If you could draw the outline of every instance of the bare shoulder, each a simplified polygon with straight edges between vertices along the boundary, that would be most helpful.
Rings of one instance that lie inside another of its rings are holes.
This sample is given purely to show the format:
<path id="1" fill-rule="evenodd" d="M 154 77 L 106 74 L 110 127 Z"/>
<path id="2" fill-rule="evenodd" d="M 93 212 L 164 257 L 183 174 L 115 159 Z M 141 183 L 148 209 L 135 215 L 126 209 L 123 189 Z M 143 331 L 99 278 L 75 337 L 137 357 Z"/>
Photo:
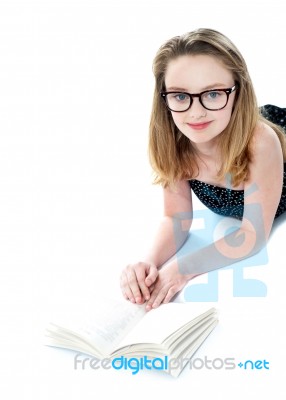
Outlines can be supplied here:
<path id="1" fill-rule="evenodd" d="M 283 170 L 283 154 L 281 146 L 280 141 L 276 133 L 271 127 L 266 124 L 261 122 L 257 126 L 253 136 L 251 145 L 252 149 L 252 158 L 249 166 L 250 178 L 253 180 L 258 182 L 259 180 L 264 181 L 268 178 L 272 181 L 275 176 L 277 177 L 281 175 Z"/>
<path id="2" fill-rule="evenodd" d="M 177 181 L 174 186 L 175 187 L 168 187 L 164 189 L 164 196 L 169 198 L 180 199 L 186 199 L 188 202 L 191 197 L 191 190 L 190 185 L 188 180 L 180 180 L 182 181 Z"/>
<path id="3" fill-rule="evenodd" d="M 259 157 L 257 158 L 268 156 L 266 157 L 280 156 L 282 153 L 281 145 L 278 137 L 275 131 L 268 125 L 263 122 L 259 122 L 256 127 L 253 135 L 251 144 L 252 148 L 252 151 L 254 158 Z"/>
<path id="4" fill-rule="evenodd" d="M 280 141 L 276 133 L 271 127 L 264 123 L 259 123 L 255 130 L 252 145 L 253 143 L 252 158 L 249 167 L 249 178 L 245 184 L 244 191 L 251 193 L 245 197 L 245 205 L 252 203 L 261 205 L 262 216 L 264 223 L 265 235 L 266 239 L 269 235 L 280 199 L 283 183 L 283 155 Z M 243 221 L 244 226 L 249 229 L 247 216 Z M 252 187 L 256 189 L 252 191 L 248 190 Z"/>

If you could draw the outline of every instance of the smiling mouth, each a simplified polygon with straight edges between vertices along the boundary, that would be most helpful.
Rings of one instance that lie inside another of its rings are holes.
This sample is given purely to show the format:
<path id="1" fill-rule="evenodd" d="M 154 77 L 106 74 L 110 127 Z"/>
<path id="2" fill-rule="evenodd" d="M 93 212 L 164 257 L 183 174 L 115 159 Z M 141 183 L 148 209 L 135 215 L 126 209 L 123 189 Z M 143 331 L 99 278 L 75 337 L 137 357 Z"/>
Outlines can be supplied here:
<path id="1" fill-rule="evenodd" d="M 194 124 L 188 123 L 187 125 L 193 129 L 198 130 L 200 130 L 204 129 L 210 125 L 211 121 L 203 123 L 198 123 Z"/>

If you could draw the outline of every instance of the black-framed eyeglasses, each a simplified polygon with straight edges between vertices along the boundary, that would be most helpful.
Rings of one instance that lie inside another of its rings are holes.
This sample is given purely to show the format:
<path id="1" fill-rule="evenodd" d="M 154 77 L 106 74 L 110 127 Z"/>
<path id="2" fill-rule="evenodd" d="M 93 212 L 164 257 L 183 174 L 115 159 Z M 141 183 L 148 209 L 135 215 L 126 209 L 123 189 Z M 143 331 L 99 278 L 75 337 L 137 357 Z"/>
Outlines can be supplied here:
<path id="1" fill-rule="evenodd" d="M 173 91 L 160 93 L 165 102 L 166 105 L 169 110 L 175 112 L 184 112 L 188 110 L 191 106 L 193 102 L 193 97 L 198 97 L 201 104 L 205 109 L 212 111 L 217 111 L 223 109 L 227 105 L 229 98 L 230 94 L 238 88 L 236 83 L 232 88 L 222 89 L 215 89 L 204 91 L 198 94 L 192 94 L 185 92 Z"/>

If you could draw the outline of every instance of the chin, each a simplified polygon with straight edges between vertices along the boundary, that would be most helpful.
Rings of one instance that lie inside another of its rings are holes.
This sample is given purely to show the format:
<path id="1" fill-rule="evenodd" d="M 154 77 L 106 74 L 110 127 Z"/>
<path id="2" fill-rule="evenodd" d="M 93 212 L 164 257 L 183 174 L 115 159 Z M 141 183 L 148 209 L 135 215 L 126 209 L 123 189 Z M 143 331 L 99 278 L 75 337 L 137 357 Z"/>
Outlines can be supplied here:
<path id="1" fill-rule="evenodd" d="M 191 142 L 199 144 L 202 143 L 206 143 L 214 141 L 221 133 L 222 132 L 216 133 L 207 132 L 207 129 L 206 131 L 194 132 L 195 133 L 185 132 L 187 133 L 182 132 Z"/>
<path id="2" fill-rule="evenodd" d="M 201 136 L 199 137 L 196 135 L 195 137 L 193 136 L 188 135 L 188 139 L 193 143 L 196 144 L 200 144 L 211 143 L 218 135 L 211 137 L 207 137 L 207 135 L 201 134 Z"/>

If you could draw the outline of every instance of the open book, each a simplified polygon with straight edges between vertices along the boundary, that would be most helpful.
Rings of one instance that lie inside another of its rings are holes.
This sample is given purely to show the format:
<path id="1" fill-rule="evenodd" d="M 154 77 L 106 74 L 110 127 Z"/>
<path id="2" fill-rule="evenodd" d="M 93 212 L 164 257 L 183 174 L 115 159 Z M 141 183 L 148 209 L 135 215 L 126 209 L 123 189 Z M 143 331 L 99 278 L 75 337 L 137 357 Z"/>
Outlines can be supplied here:
<path id="1" fill-rule="evenodd" d="M 170 374 L 174 377 L 178 376 L 199 347 L 218 323 L 216 308 L 208 308 L 207 304 L 193 303 L 172 303 L 164 304 L 148 312 L 145 311 L 145 305 L 136 305 L 124 300 L 108 300 L 100 303 L 100 307 L 95 307 L 75 312 L 65 313 L 65 316 L 60 318 L 60 322 L 54 321 L 47 326 L 45 336 L 45 345 L 70 349 L 93 357 L 99 360 L 105 359 L 105 366 L 109 362 L 109 367 L 116 369 L 130 369 L 134 375 L 141 369 L 160 369 Z M 83 357 L 77 356 L 75 367 L 79 368 Z M 89 365 L 95 365 L 95 359 Z"/>

